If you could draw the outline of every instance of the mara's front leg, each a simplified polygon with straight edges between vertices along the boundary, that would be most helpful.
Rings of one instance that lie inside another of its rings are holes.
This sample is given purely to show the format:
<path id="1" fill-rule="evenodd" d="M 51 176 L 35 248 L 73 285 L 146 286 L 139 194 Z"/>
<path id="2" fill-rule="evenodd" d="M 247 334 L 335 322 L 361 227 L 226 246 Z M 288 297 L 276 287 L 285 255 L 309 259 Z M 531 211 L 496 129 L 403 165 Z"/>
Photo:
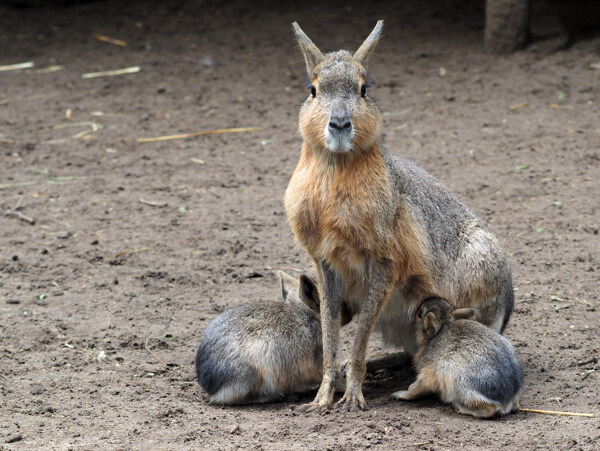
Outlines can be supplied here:
<path id="1" fill-rule="evenodd" d="M 391 266 L 388 262 L 370 261 L 368 269 L 368 281 L 369 287 L 367 300 L 362 306 L 352 347 L 347 376 L 347 384 L 344 396 L 338 403 L 346 410 L 354 411 L 358 409 L 365 410 L 367 406 L 362 391 L 362 386 L 366 371 L 366 352 L 369 339 L 378 317 L 385 304 L 392 292 L 394 279 Z"/>
<path id="2" fill-rule="evenodd" d="M 331 267 L 327 262 L 321 261 L 317 265 L 322 298 L 320 305 L 321 322 L 323 346 L 323 376 L 321 384 L 315 399 L 310 403 L 300 406 L 300 410 L 308 412 L 316 409 L 325 410 L 331 407 L 335 391 L 335 385 L 339 375 L 339 371 L 337 363 L 337 354 L 340 324 L 340 310 L 343 287 L 341 278 Z"/>

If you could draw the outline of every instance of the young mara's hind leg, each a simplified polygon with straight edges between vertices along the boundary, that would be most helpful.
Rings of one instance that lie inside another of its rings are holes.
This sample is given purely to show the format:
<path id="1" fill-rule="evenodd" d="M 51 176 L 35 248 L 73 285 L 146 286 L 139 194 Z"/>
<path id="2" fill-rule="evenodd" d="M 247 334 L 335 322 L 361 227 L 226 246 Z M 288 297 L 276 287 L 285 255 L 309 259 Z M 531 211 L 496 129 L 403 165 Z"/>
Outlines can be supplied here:
<path id="1" fill-rule="evenodd" d="M 485 403 L 476 403 L 470 406 L 460 404 L 457 402 L 453 402 L 453 407 L 456 412 L 462 414 L 466 415 L 470 415 L 477 418 L 492 418 L 496 416 L 501 413 L 497 405 Z"/>
<path id="2" fill-rule="evenodd" d="M 393 399 L 402 400 L 412 400 L 432 393 L 436 391 L 425 377 L 422 377 L 422 373 L 420 373 L 416 381 L 411 384 L 406 391 L 398 391 L 390 395 Z"/>

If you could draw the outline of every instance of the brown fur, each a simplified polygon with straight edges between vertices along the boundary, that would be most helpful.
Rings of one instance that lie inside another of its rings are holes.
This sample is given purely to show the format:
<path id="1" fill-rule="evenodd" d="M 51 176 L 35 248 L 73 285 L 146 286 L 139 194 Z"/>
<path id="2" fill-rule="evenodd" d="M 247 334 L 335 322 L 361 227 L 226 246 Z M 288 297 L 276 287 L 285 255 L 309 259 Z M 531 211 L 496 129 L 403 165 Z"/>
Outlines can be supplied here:
<path id="1" fill-rule="evenodd" d="M 363 263 L 368 257 L 386 260 L 392 266 L 395 277 L 394 284 L 402 284 L 410 278 L 418 279 L 424 291 L 429 291 L 428 269 L 425 263 L 425 241 L 406 208 L 398 207 L 391 229 L 382 233 L 376 226 L 384 215 L 381 199 L 391 200 L 392 195 L 389 191 L 391 184 L 380 150 L 375 145 L 361 157 L 336 163 L 343 166 L 343 171 L 330 172 L 329 168 L 320 162 L 313 149 L 305 141 L 298 165 L 293 175 L 285 195 L 285 203 L 291 227 L 298 241 L 305 246 L 310 256 L 315 260 L 324 259 L 349 276 L 354 273 L 354 268 Z M 362 181 L 358 186 L 356 180 Z"/>
<path id="2" fill-rule="evenodd" d="M 393 160 L 381 146 L 381 114 L 365 90 L 366 65 L 381 33 L 381 20 L 355 54 L 339 51 L 323 55 L 295 23 L 294 27 L 312 85 L 311 94 L 300 110 L 299 127 L 304 140 L 299 161 L 284 197 L 286 212 L 295 237 L 313 259 L 318 273 L 324 346 L 324 377 L 315 401 L 307 408 L 329 408 L 333 398 L 333 385 L 338 374 L 336 361 L 340 305 L 343 301 L 352 313 L 360 313 L 349 364 L 347 389 L 342 401 L 347 409 L 366 408 L 361 386 L 364 377 L 366 349 L 370 335 L 376 324 L 382 330 L 385 340 L 414 352 L 414 334 L 413 313 L 424 298 L 434 295 L 447 297 L 457 307 L 480 307 L 481 321 L 500 330 L 506 322 L 512 308 L 512 287 L 506 258 L 489 232 L 483 230 L 480 221 L 438 183 L 411 163 Z"/>

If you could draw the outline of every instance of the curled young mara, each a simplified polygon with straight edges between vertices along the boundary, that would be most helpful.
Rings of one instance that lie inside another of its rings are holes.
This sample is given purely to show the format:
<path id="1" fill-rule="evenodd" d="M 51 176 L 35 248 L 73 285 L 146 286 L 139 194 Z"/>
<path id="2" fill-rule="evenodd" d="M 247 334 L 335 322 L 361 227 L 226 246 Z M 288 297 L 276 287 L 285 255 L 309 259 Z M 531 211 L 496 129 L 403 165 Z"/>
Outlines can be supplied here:
<path id="1" fill-rule="evenodd" d="M 301 155 L 285 194 L 284 202 L 288 219 L 297 241 L 306 249 L 317 269 L 323 339 L 323 378 L 315 400 L 305 408 L 329 408 L 333 401 L 335 381 L 338 377 L 337 350 L 341 303 L 359 315 L 347 371 L 347 388 L 340 403 L 350 410 L 367 408 L 362 392 L 367 344 L 373 329 L 378 327 L 387 343 L 403 347 L 411 355 L 417 348 L 414 318 L 415 309 L 427 297 L 438 296 L 448 300 L 454 307 L 478 307 L 482 323 L 500 332 L 506 325 L 513 307 L 513 293 L 510 269 L 505 255 L 492 234 L 486 230 L 481 221 L 444 187 L 423 170 L 404 158 L 389 155 L 381 146 L 381 114 L 369 94 L 367 71 L 369 59 L 381 35 L 383 22 L 379 21 L 369 36 L 354 54 L 344 50 L 323 54 L 295 22 L 294 31 L 306 63 L 310 93 L 300 111 L 300 129 L 303 139 Z"/>

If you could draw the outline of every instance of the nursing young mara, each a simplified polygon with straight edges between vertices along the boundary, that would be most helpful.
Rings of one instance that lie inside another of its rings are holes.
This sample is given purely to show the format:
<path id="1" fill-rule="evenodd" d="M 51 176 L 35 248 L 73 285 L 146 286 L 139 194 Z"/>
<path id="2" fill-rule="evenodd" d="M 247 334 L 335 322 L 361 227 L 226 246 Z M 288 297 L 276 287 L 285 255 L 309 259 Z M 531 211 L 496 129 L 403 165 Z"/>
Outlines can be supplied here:
<path id="1" fill-rule="evenodd" d="M 416 351 L 415 310 L 424 299 L 433 296 L 445 298 L 455 307 L 478 307 L 480 322 L 498 331 L 505 327 L 513 307 L 513 292 L 510 269 L 505 255 L 492 234 L 485 229 L 483 223 L 452 194 L 425 171 L 404 158 L 390 155 L 381 147 L 381 114 L 368 93 L 367 63 L 381 35 L 383 22 L 379 21 L 367 39 L 354 54 L 344 50 L 323 54 L 294 22 L 293 27 L 305 60 L 310 84 L 310 94 L 301 108 L 299 126 L 303 141 L 300 159 L 287 188 L 284 201 L 288 218 L 296 239 L 308 252 L 317 269 L 323 339 L 323 378 L 314 402 L 304 406 L 305 410 L 330 408 L 339 371 L 336 361 L 340 320 L 340 301 L 344 301 L 358 317 L 347 374 L 347 389 L 339 404 L 350 410 L 367 408 L 362 392 L 367 344 L 374 326 L 381 331 L 385 342 L 404 347 L 411 355 Z"/>

